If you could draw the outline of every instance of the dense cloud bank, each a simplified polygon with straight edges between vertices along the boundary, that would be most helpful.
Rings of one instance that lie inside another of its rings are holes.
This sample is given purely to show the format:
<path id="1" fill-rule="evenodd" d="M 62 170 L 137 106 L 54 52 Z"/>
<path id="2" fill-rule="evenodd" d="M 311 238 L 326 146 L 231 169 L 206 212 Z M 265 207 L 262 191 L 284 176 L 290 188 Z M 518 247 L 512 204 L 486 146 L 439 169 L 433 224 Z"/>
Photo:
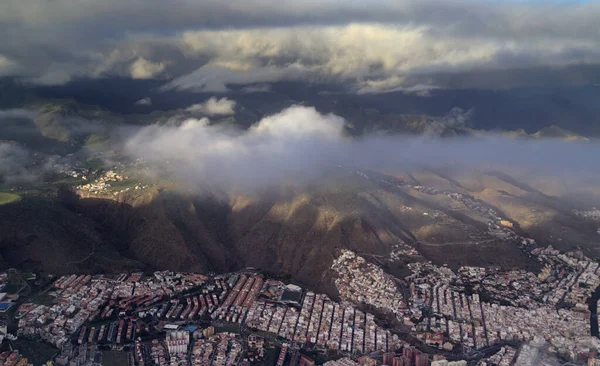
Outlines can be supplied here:
<path id="1" fill-rule="evenodd" d="M 311 80 L 349 83 L 352 91 L 363 93 L 396 90 L 419 93 L 433 87 L 472 86 L 491 88 L 503 86 L 514 70 L 551 70 L 550 74 L 561 74 L 560 82 L 600 82 L 600 34 L 597 25 L 600 14 L 600 2 L 550 1 L 545 2 L 453 0 L 380 0 L 366 1 L 344 0 L 307 1 L 281 0 L 222 1 L 218 0 L 164 0 L 130 1 L 110 0 L 91 2 L 68 0 L 5 0 L 0 3 L 0 76 L 17 76 L 30 83 L 43 84 L 63 84 L 74 78 L 94 78 L 118 76 L 140 79 L 163 78 L 167 88 L 226 92 L 229 84 L 266 83 L 283 80 Z M 537 71 L 513 80 L 516 85 L 530 85 L 544 81 Z M 582 77 L 581 68 L 587 64 L 595 68 L 591 76 Z M 485 78 L 487 72 L 502 73 L 503 77 Z M 469 78 L 473 71 L 479 72 L 477 79 Z"/>
<path id="2" fill-rule="evenodd" d="M 596 158 L 600 155 L 600 146 L 592 142 L 568 142 L 560 140 L 543 140 L 529 141 L 490 135 L 442 139 L 429 136 L 366 136 L 359 139 L 350 138 L 344 134 L 344 120 L 332 114 L 324 115 L 309 107 L 294 106 L 277 114 L 264 118 L 245 132 L 221 125 L 210 125 L 208 119 L 189 119 L 177 126 L 163 126 L 155 125 L 142 128 L 126 142 L 125 152 L 135 157 L 142 157 L 188 186 L 193 187 L 212 185 L 225 190 L 250 192 L 285 183 L 301 184 L 318 182 L 325 173 L 340 166 L 351 169 L 365 169 L 402 171 L 427 167 L 452 167 L 464 169 L 529 168 L 532 173 L 546 173 L 554 175 L 594 174 L 600 166 Z"/>
<path id="3" fill-rule="evenodd" d="M 219 120 L 235 108 L 234 100 L 213 98 L 193 107 L 193 111 L 177 115 L 165 121 L 147 126 L 120 125 L 114 130 L 102 130 L 102 135 L 114 142 L 112 147 L 132 158 L 143 158 L 148 161 L 156 174 L 166 174 L 186 188 L 200 189 L 207 186 L 216 187 L 223 191 L 252 193 L 273 186 L 295 184 L 299 186 L 321 182 L 325 176 L 341 167 L 345 170 L 368 170 L 396 172 L 436 168 L 484 171 L 488 169 L 528 171 L 532 174 L 574 178 L 596 176 L 599 170 L 600 145 L 595 141 L 568 141 L 530 136 L 526 139 L 481 132 L 471 136 L 439 138 L 447 130 L 465 130 L 472 112 L 456 108 L 443 118 L 432 120 L 421 135 L 406 135 L 375 133 L 353 138 L 346 132 L 347 122 L 339 116 L 319 113 L 313 107 L 293 106 L 258 121 L 245 131 L 229 123 L 211 123 L 210 117 Z M 29 110 L 2 110 L 0 114 L 1 133 L 17 136 L 16 141 L 30 141 L 22 144 L 0 142 L 0 179 L 1 183 L 16 184 L 39 180 L 48 170 L 48 153 L 43 153 L 40 144 L 49 142 L 34 134 L 35 130 L 31 120 L 36 114 Z M 61 122 L 67 136 L 76 136 L 98 132 L 102 125 L 97 121 L 68 117 Z"/>

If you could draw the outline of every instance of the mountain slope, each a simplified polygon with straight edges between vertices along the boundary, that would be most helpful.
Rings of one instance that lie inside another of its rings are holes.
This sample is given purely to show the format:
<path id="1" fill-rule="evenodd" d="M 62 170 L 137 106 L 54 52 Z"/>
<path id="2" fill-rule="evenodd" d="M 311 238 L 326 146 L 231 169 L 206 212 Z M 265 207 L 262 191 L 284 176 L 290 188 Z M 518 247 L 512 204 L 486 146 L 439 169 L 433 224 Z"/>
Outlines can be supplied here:
<path id="1" fill-rule="evenodd" d="M 551 244 L 563 250 L 583 249 L 586 255 L 598 258 L 596 225 L 573 214 L 576 203 L 543 193 L 530 184 L 503 173 L 488 172 L 469 179 L 451 172 L 415 172 L 409 176 L 414 183 L 404 184 L 392 177 L 373 172 L 359 173 L 341 170 L 338 174 L 326 179 L 319 185 L 300 190 L 289 189 L 253 197 L 237 196 L 226 198 L 207 195 L 188 195 L 166 191 L 150 191 L 136 195 L 78 197 L 62 195 L 57 198 L 25 197 L 21 200 L 0 206 L 0 253 L 4 260 L 3 265 L 63 273 L 131 270 L 138 268 L 149 270 L 168 269 L 180 271 L 223 272 L 252 266 L 332 294 L 330 266 L 339 248 L 345 248 L 376 258 L 387 258 L 394 245 L 405 243 L 418 249 L 426 259 L 455 268 L 465 265 L 536 269 L 537 264 L 513 242 L 500 240 L 488 232 L 487 207 L 481 211 L 471 208 L 440 190 L 429 192 L 420 184 L 430 184 L 477 199 L 516 225 L 516 230 L 543 245 Z M 401 262 L 394 270 L 403 271 Z"/>

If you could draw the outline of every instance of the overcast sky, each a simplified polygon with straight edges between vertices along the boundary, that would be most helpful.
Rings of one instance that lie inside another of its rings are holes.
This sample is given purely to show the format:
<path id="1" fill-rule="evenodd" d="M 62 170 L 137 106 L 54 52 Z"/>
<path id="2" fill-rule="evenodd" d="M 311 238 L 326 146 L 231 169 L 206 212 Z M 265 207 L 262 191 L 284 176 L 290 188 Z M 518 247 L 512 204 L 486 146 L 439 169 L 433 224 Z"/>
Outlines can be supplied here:
<path id="1" fill-rule="evenodd" d="M 507 72 L 518 69 L 542 69 L 563 74 L 562 81 L 584 83 L 576 68 L 583 64 L 595 66 L 600 64 L 600 2 L 550 1 L 386 0 L 257 0 L 235 1 L 211 0 L 114 0 L 92 1 L 66 0 L 2 0 L 0 4 L 0 76 L 17 76 L 31 83 L 44 84 L 63 84 L 74 78 L 93 78 L 117 76 L 139 79 L 157 78 L 165 80 L 165 89 L 193 89 L 226 93 L 228 84 L 267 83 L 280 80 L 344 81 L 359 93 L 393 89 L 408 90 L 447 86 L 447 73 L 463 75 L 478 71 L 483 78 L 487 72 Z M 532 73 L 531 79 L 519 81 L 535 83 L 540 74 Z"/>

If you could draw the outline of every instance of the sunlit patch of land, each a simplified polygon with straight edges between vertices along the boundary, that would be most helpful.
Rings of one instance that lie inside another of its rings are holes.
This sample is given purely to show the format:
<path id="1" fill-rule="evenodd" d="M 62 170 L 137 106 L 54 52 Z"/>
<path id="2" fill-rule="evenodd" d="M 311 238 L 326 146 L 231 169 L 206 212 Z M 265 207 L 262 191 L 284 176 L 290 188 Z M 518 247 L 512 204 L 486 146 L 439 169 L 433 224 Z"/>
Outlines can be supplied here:
<path id="1" fill-rule="evenodd" d="M 0 205 L 3 205 L 15 202 L 20 200 L 20 196 L 15 194 L 9 193 L 4 193 L 0 192 Z"/>

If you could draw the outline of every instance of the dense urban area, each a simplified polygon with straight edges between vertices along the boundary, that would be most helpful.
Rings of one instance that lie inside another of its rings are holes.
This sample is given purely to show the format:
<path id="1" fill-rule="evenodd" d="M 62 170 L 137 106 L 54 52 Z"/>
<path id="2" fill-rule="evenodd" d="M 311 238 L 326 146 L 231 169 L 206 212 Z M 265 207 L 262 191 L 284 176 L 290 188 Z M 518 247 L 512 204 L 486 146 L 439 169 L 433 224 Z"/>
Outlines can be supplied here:
<path id="1" fill-rule="evenodd" d="M 267 277 L 251 269 L 220 275 L 164 272 L 111 275 L 74 275 L 51 278 L 11 271 L 2 275 L 5 288 L 21 290 L 25 287 L 41 286 L 41 291 L 22 299 L 18 295 L 3 293 L 0 308 L 9 317 L 1 330 L 6 342 L 16 343 L 21 339 L 39 340 L 57 349 L 48 361 L 58 365 L 82 365 L 109 364 L 103 355 L 109 350 L 122 352 L 125 362 L 134 365 L 232 365 L 241 364 L 310 365 L 320 363 L 327 365 L 439 365 L 494 364 L 498 365 L 577 362 L 595 364 L 600 340 L 592 335 L 588 303 L 600 283 L 597 263 L 575 253 L 561 253 L 551 248 L 538 248 L 531 251 L 545 267 L 538 275 L 524 271 L 499 272 L 483 268 L 463 267 L 456 272 L 427 262 L 410 263 L 412 274 L 398 280 L 353 251 L 343 250 L 332 266 L 340 301 L 298 286 Z M 2 353 L 4 365 L 24 365 L 30 362 L 15 350 Z"/>

